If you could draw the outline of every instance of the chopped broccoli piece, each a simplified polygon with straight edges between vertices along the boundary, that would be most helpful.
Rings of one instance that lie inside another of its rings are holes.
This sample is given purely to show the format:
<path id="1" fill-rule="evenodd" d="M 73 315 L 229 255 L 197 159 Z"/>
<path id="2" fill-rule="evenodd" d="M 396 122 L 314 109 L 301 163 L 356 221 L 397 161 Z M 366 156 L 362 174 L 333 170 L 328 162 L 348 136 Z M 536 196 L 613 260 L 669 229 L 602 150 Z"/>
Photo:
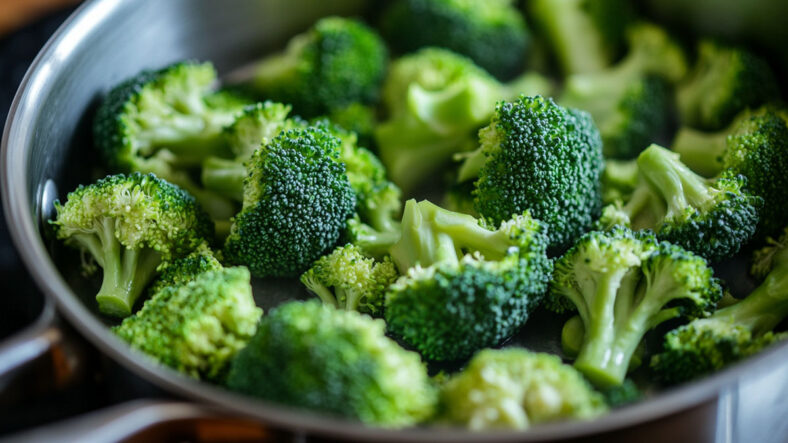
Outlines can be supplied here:
<path id="1" fill-rule="evenodd" d="M 210 248 L 207 243 L 202 243 L 189 254 L 183 257 L 170 259 L 161 263 L 157 269 L 158 276 L 148 288 L 148 293 L 151 297 L 166 287 L 173 286 L 181 286 L 193 280 L 198 276 L 205 272 L 221 270 L 223 267 Z"/>
<path id="2" fill-rule="evenodd" d="M 355 102 L 372 103 L 378 99 L 380 86 L 386 72 L 388 53 L 385 45 L 376 32 L 357 20 L 338 17 L 328 17 L 320 20 L 309 30 L 292 38 L 284 52 L 270 56 L 261 62 L 250 84 L 251 89 L 264 98 L 291 104 L 295 112 L 305 118 L 315 117 Z"/>
<path id="3" fill-rule="evenodd" d="M 59 239 L 89 255 L 103 270 L 102 285 L 96 297 L 100 311 L 105 314 L 118 317 L 130 316 L 136 300 L 156 274 L 156 269 L 162 261 L 185 255 L 213 236 L 213 223 L 191 195 L 177 187 L 150 174 L 133 173 L 129 175 L 120 174 L 107 177 L 87 186 L 81 186 L 68 194 L 66 203 L 55 202 L 56 218 L 53 222 Z"/>
<path id="4" fill-rule="evenodd" d="M 599 214 L 601 206 L 601 190 L 600 179 L 603 168 L 602 145 L 598 131 L 589 115 L 584 112 L 558 106 L 550 98 L 522 96 L 513 102 L 502 102 L 497 105 L 490 125 L 479 131 L 480 147 L 473 156 L 466 159 L 459 172 L 461 182 L 478 176 L 474 191 L 476 212 L 496 224 L 528 209 L 534 217 L 547 224 L 551 247 L 559 249 L 569 246 L 576 238 L 588 229 Z"/>
<path id="5" fill-rule="evenodd" d="M 338 310 L 330 306 L 311 301 L 287 303 L 276 308 L 261 321 L 256 334 L 245 349 L 241 351 L 233 361 L 227 384 L 233 390 L 283 404 L 327 413 L 358 420 L 367 424 L 389 427 L 401 427 L 418 423 L 432 416 L 437 398 L 424 366 L 416 353 L 406 351 L 384 335 L 385 322 L 351 311 Z"/>
<path id="6" fill-rule="evenodd" d="M 734 255 L 754 234 L 758 221 L 758 211 L 762 204 L 762 199 L 751 195 L 745 190 L 747 180 L 742 176 L 731 176 L 709 181 L 694 173 L 681 162 L 678 155 L 656 145 L 652 145 L 638 156 L 637 164 L 642 178 L 628 200 L 606 206 L 597 226 L 605 229 L 618 225 L 623 225 L 636 230 L 653 229 L 659 238 L 673 242 L 712 261 L 718 261 Z"/>
<path id="7" fill-rule="evenodd" d="M 561 342 L 562 350 L 565 356 L 571 359 L 575 359 L 581 350 L 584 341 L 585 329 L 582 318 L 577 314 L 568 320 L 563 326 L 561 334 Z M 644 356 L 646 352 L 645 341 L 641 341 L 635 351 L 631 356 L 627 370 L 629 372 L 633 371 L 642 365 Z"/>
<path id="8" fill-rule="evenodd" d="M 663 352 L 652 357 L 651 367 L 665 382 L 672 383 L 687 381 L 720 369 L 734 362 L 747 357 L 778 341 L 788 338 L 788 333 L 776 333 L 774 330 L 782 320 L 788 317 L 788 227 L 778 241 L 770 239 L 770 244 L 756 252 L 753 267 L 753 273 L 764 278 L 763 282 L 743 300 L 714 312 L 710 317 L 696 320 L 670 332 L 665 336 Z"/>
<path id="9" fill-rule="evenodd" d="M 198 379 L 221 380 L 226 373 L 230 361 L 255 333 L 263 309 L 255 306 L 248 269 L 237 267 L 205 272 L 196 276 L 194 280 L 183 284 L 164 287 L 145 303 L 140 311 L 124 320 L 120 325 L 113 328 L 113 332 L 132 346 L 148 355 L 158 362 Z"/>
<path id="10" fill-rule="evenodd" d="M 340 140 L 319 127 L 285 131 L 274 137 L 268 145 L 257 150 L 248 164 L 249 175 L 245 181 L 243 209 L 235 218 L 224 248 L 224 256 L 230 263 L 247 265 L 254 276 L 298 276 L 309 268 L 314 261 L 335 247 L 355 206 L 355 196 L 347 177 L 344 164 L 339 160 Z"/>
<path id="11" fill-rule="evenodd" d="M 601 71 L 615 60 L 623 48 L 625 31 L 631 16 L 630 3 L 625 0 L 530 0 L 528 4 L 529 17 L 533 22 L 536 29 L 549 44 L 559 65 L 565 74 L 585 73 Z"/>
<path id="12" fill-rule="evenodd" d="M 120 172 L 152 173 L 179 186 L 193 194 L 214 219 L 228 219 L 235 211 L 234 205 L 217 194 L 203 189 L 191 179 L 191 173 L 207 157 L 227 154 L 221 129 L 232 122 L 236 114 L 249 102 L 227 91 L 211 92 L 217 76 L 211 63 L 181 62 L 157 71 L 144 71 L 113 88 L 104 99 L 95 116 L 93 129 L 96 146 L 111 169 Z"/>
<path id="13" fill-rule="evenodd" d="M 585 332 L 582 345 L 574 365 L 596 385 L 603 387 L 622 384 L 632 357 L 648 330 L 667 320 L 681 316 L 696 317 L 707 315 L 722 295 L 721 287 L 705 260 L 679 247 L 666 242 L 658 242 L 652 234 L 635 234 L 625 229 L 617 229 L 608 233 L 596 231 L 586 234 L 563 256 L 556 262 L 548 307 L 557 311 L 576 310 L 582 320 Z"/>
<path id="14" fill-rule="evenodd" d="M 525 429 L 541 423 L 594 418 L 607 413 L 607 407 L 604 398 L 590 386 L 580 373 L 570 366 L 564 365 L 558 357 L 549 354 L 532 352 L 522 349 L 505 349 L 501 350 L 483 350 L 475 356 L 464 370 L 447 381 L 441 388 L 441 403 L 444 409 L 444 416 L 451 423 L 462 425 L 472 430 L 497 429 Z"/>
<path id="15" fill-rule="evenodd" d="M 708 130 L 719 130 L 729 124 L 738 113 L 748 108 L 753 108 L 779 97 L 780 93 L 776 79 L 767 62 L 744 48 L 732 47 L 708 40 L 704 40 L 698 43 L 698 60 L 688 79 L 682 83 L 677 92 L 676 99 L 681 120 L 683 124 L 696 128 Z"/>
<path id="16" fill-rule="evenodd" d="M 384 12 L 381 24 L 382 32 L 393 48 L 402 53 L 408 53 L 424 47 L 442 47 L 472 59 L 476 64 L 502 80 L 508 80 L 522 72 L 530 39 L 524 18 L 513 4 L 513 0 L 397 0 Z"/>
<path id="17" fill-rule="evenodd" d="M 631 28 L 628 33 L 630 48 L 629 54 L 615 66 L 600 72 L 573 75 L 567 79 L 565 89 L 560 101 L 562 105 L 581 109 L 590 113 L 599 128 L 603 143 L 603 151 L 606 157 L 626 159 L 633 158 L 667 128 L 672 110 L 671 90 L 668 83 L 680 78 L 686 70 L 686 63 L 681 49 L 664 30 L 649 24 L 639 24 Z"/>
<path id="18" fill-rule="evenodd" d="M 375 316 L 381 316 L 383 308 L 385 290 L 396 280 L 399 275 L 395 266 L 389 257 L 384 257 L 382 261 L 377 262 L 373 259 L 364 256 L 360 247 L 353 245 L 346 245 L 337 248 L 330 254 L 318 259 L 308 271 L 301 275 L 300 280 L 307 288 L 311 292 L 320 298 L 324 303 L 347 310 L 355 310 Z"/>
<path id="19" fill-rule="evenodd" d="M 431 360 L 448 361 L 464 358 L 481 348 L 498 344 L 513 334 L 527 319 L 529 314 L 538 304 L 546 290 L 553 264 L 546 256 L 547 239 L 544 227 L 527 213 L 504 222 L 496 231 L 480 225 L 478 220 L 468 215 L 450 212 L 425 201 L 410 200 L 406 203 L 402 237 L 390 250 L 393 259 L 403 276 L 390 287 L 386 296 L 385 315 L 390 332 Z"/>

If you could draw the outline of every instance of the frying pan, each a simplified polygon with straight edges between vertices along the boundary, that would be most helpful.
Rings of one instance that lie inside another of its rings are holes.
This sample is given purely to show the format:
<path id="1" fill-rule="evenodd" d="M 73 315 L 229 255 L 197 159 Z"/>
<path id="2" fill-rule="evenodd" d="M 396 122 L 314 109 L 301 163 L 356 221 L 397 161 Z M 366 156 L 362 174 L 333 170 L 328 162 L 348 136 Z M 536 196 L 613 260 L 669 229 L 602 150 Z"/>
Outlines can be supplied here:
<path id="1" fill-rule="evenodd" d="M 11 235 L 25 265 L 42 291 L 55 302 L 58 313 L 102 352 L 160 388 L 214 409 L 253 419 L 290 432 L 334 438 L 385 441 L 560 441 L 589 437 L 603 441 L 663 441 L 669 439 L 684 441 L 709 441 L 719 434 L 717 427 L 718 410 L 724 409 L 729 393 L 743 380 L 755 378 L 788 364 L 788 341 L 773 347 L 755 357 L 694 383 L 657 393 L 645 401 L 616 411 L 595 421 L 546 424 L 525 432 L 499 432 L 469 433 L 456 429 L 434 429 L 382 430 L 236 395 L 220 388 L 192 380 L 153 363 L 132 350 L 112 334 L 94 308 L 95 288 L 78 275 L 75 256 L 54 246 L 45 220 L 52 216 L 52 201 L 78 185 L 93 180 L 91 166 L 99 164 L 90 139 L 90 119 L 97 102 L 110 87 L 143 69 L 156 68 L 184 59 L 211 60 L 223 75 L 282 45 L 290 36 L 308 27 L 318 17 L 329 14 L 361 14 L 377 3 L 357 0 L 237 0 L 230 2 L 199 0 L 139 1 L 131 0 L 95 0 L 86 2 L 63 25 L 36 58 L 21 85 L 10 110 L 2 140 L 2 198 Z M 266 307 L 301 291 L 289 281 L 258 282 L 255 291 L 258 303 Z M 26 343 L 19 340 L 0 349 L 0 361 L 5 361 L 8 354 Z M 538 331 L 550 325 L 528 326 L 538 343 L 543 343 Z M 42 319 L 44 330 L 53 325 Z"/>

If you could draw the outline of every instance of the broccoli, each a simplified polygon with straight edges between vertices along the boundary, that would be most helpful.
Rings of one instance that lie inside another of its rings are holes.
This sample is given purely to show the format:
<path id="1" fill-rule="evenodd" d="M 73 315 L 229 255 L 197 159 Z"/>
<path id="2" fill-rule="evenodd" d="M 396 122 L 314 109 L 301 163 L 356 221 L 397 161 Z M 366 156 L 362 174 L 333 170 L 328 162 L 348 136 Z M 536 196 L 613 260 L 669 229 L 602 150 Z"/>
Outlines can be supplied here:
<path id="1" fill-rule="evenodd" d="M 784 109 L 767 106 L 753 111 L 745 111 L 737 117 L 730 128 L 716 133 L 706 134 L 686 128 L 681 131 L 674 142 L 673 149 L 689 167 L 705 175 L 715 175 L 719 174 L 723 177 L 742 175 L 747 178 L 747 190 L 754 195 L 763 198 L 764 204 L 759 212 L 760 220 L 757 230 L 761 238 L 779 233 L 788 217 L 788 208 L 784 204 L 788 196 L 788 177 L 785 173 L 788 167 L 788 114 Z"/>
<path id="2" fill-rule="evenodd" d="M 430 360 L 447 361 L 461 359 L 484 347 L 496 345 L 513 334 L 526 320 L 546 290 L 553 264 L 546 256 L 547 239 L 544 226 L 527 213 L 503 222 L 498 229 L 490 229 L 471 216 L 447 211 L 427 201 L 409 200 L 404 207 L 402 238 L 390 250 L 392 258 L 403 275 L 387 290 L 385 305 L 385 316 L 389 331 Z"/>
<path id="3" fill-rule="evenodd" d="M 564 325 L 561 332 L 561 346 L 564 356 L 570 359 L 575 359 L 579 353 L 584 341 L 585 331 L 582 318 L 578 315 L 573 315 Z M 645 341 L 641 341 L 635 351 L 631 356 L 627 370 L 629 372 L 633 371 L 641 366 L 644 356 L 646 352 Z"/>
<path id="4" fill-rule="evenodd" d="M 373 103 L 378 99 L 380 87 L 386 72 L 388 57 L 386 46 L 376 32 L 357 20 L 338 17 L 327 17 L 320 20 L 309 30 L 291 39 L 285 51 L 268 57 L 260 63 L 249 86 L 255 93 L 264 98 L 291 104 L 295 112 L 305 118 L 311 118 L 354 103 Z"/>
<path id="5" fill-rule="evenodd" d="M 315 260 L 335 247 L 355 206 L 355 196 L 347 177 L 344 164 L 339 161 L 340 140 L 321 128 L 312 127 L 285 131 L 273 138 L 269 144 L 257 150 L 248 164 L 249 175 L 244 182 L 244 198 L 242 211 L 235 217 L 224 247 L 224 256 L 230 263 L 246 265 L 254 276 L 296 277 L 308 269 Z"/>
<path id="6" fill-rule="evenodd" d="M 718 261 L 734 255 L 754 234 L 758 221 L 758 211 L 762 204 L 762 198 L 750 195 L 745 189 L 748 180 L 742 176 L 730 176 L 708 181 L 694 173 L 681 162 L 678 155 L 657 145 L 652 145 L 639 155 L 637 162 L 641 177 L 637 186 L 627 201 L 619 201 L 604 208 L 598 227 L 607 229 L 620 224 L 636 230 L 653 229 L 659 238 L 679 245 L 712 261 Z"/>
<path id="7" fill-rule="evenodd" d="M 698 61 L 689 76 L 681 85 L 677 92 L 676 97 L 679 113 L 682 123 L 691 127 L 707 130 L 719 130 L 729 124 L 736 114 L 747 108 L 753 108 L 775 99 L 780 95 L 777 81 L 766 61 L 743 48 L 731 47 L 707 40 L 703 40 L 698 45 Z"/>
<path id="8" fill-rule="evenodd" d="M 210 248 L 207 243 L 203 243 L 198 246 L 189 254 L 184 257 L 176 258 L 161 263 L 157 269 L 158 276 L 148 288 L 147 293 L 151 296 L 159 292 L 166 287 L 173 286 L 181 286 L 193 280 L 198 276 L 205 272 L 221 270 L 223 267 Z"/>
<path id="9" fill-rule="evenodd" d="M 587 113 L 558 106 L 550 98 L 522 96 L 513 102 L 502 102 L 497 105 L 491 123 L 479 132 L 480 148 L 460 167 L 459 180 L 463 181 L 477 177 L 474 193 L 475 208 L 479 214 L 496 224 L 526 210 L 547 225 L 551 247 L 558 249 L 571 245 L 574 239 L 587 230 L 598 216 L 601 208 L 601 190 L 600 179 L 603 169 L 602 145 L 598 130 Z"/>
<path id="10" fill-rule="evenodd" d="M 201 178 L 203 186 L 210 190 L 223 195 L 236 201 L 243 201 L 243 182 L 248 174 L 245 166 L 257 149 L 267 144 L 282 131 L 305 126 L 304 122 L 297 119 L 287 119 L 292 107 L 284 104 L 267 101 L 247 106 L 223 132 L 224 139 L 230 151 L 232 158 L 213 156 L 207 158 L 203 161 Z"/>
<path id="11" fill-rule="evenodd" d="M 120 325 L 113 328 L 113 332 L 132 346 L 148 355 L 158 362 L 195 378 L 219 381 L 225 376 L 230 361 L 255 333 L 262 310 L 255 305 L 248 270 L 242 267 L 235 267 L 205 272 L 196 276 L 193 280 L 183 284 L 164 287 L 145 303 L 140 311 L 124 320 Z"/>
<path id="12" fill-rule="evenodd" d="M 681 78 L 686 70 L 686 62 L 680 48 L 664 30 L 649 24 L 638 24 L 627 31 L 630 48 L 628 55 L 616 65 L 606 70 L 589 74 L 577 74 L 567 78 L 565 89 L 559 101 L 563 105 L 585 110 L 591 114 L 600 130 L 603 142 L 603 151 L 606 157 L 625 159 L 633 158 L 652 141 L 667 129 L 672 109 L 670 82 Z"/>
<path id="13" fill-rule="evenodd" d="M 381 29 L 388 42 L 399 52 L 406 53 L 425 47 L 443 47 L 470 58 L 479 66 L 502 80 L 508 80 L 520 73 L 524 65 L 530 38 L 524 18 L 514 5 L 512 0 L 397 0 L 382 14 Z"/>
<path id="14" fill-rule="evenodd" d="M 594 231 L 584 235 L 570 250 L 557 261 L 547 306 L 556 311 L 576 310 L 582 320 L 585 332 L 582 345 L 573 365 L 595 384 L 601 387 L 619 385 L 623 382 L 633 355 L 648 330 L 667 320 L 681 316 L 698 317 L 707 315 L 722 295 L 720 284 L 704 259 L 668 242 L 658 242 L 652 234 L 635 234 L 625 229 L 617 229 L 610 232 Z"/>
<path id="15" fill-rule="evenodd" d="M 783 319 L 788 318 L 788 227 L 778 240 L 769 239 L 771 244 L 756 252 L 752 272 L 765 280 L 743 300 L 714 312 L 710 317 L 696 320 L 670 332 L 665 336 L 663 352 L 652 357 L 651 367 L 665 382 L 672 383 L 687 381 L 720 369 L 727 365 L 756 353 L 775 342 L 788 338 L 788 333 L 777 333 L 773 331 Z"/>
<path id="16" fill-rule="evenodd" d="M 212 88 L 216 80 L 216 73 L 211 63 L 181 62 L 156 71 L 144 71 L 113 88 L 103 100 L 95 116 L 93 128 L 95 145 L 113 171 L 152 173 L 179 186 L 193 194 L 214 219 L 227 219 L 235 213 L 235 207 L 231 202 L 217 194 L 201 188 L 191 177 L 191 173 L 206 157 L 225 154 L 226 150 L 221 129 L 232 122 L 236 114 L 249 102 L 228 92 L 213 93 Z"/>
<path id="17" fill-rule="evenodd" d="M 233 361 L 226 385 L 236 391 L 286 405 L 319 411 L 357 420 L 367 424 L 389 427 L 401 427 L 419 423 L 432 415 L 438 397 L 428 378 L 426 369 L 416 353 L 406 351 L 384 335 L 385 322 L 351 311 L 339 310 L 316 301 L 305 302 L 290 302 L 279 306 L 261 320 L 257 333 Z"/>
<path id="18" fill-rule="evenodd" d="M 348 310 L 355 310 L 375 316 L 380 316 L 382 312 L 385 292 L 389 285 L 393 283 L 399 275 L 393 263 L 389 257 L 384 257 L 383 261 L 377 262 L 371 258 L 365 257 L 360 248 L 350 244 L 336 248 L 331 254 L 319 258 L 308 271 L 301 275 L 300 279 L 310 292 L 316 295 L 325 303 Z"/>
<path id="19" fill-rule="evenodd" d="M 57 238 L 80 250 L 103 269 L 103 281 L 96 298 L 101 313 L 117 317 L 124 317 L 131 314 L 135 301 L 156 274 L 156 269 L 161 262 L 185 255 L 213 236 L 213 223 L 191 195 L 177 187 L 150 174 L 133 173 L 128 175 L 120 174 L 107 177 L 87 186 L 81 186 L 68 194 L 66 203 L 55 202 L 56 218 L 52 223 L 55 227 Z M 85 271 L 91 271 L 96 267 L 88 265 Z"/>
<path id="20" fill-rule="evenodd" d="M 375 107 L 355 102 L 346 106 L 331 110 L 327 116 L 329 120 L 347 131 L 353 132 L 358 136 L 358 145 L 370 148 L 374 148 L 374 140 L 373 135 L 374 129 L 377 123 L 377 117 Z"/>
<path id="21" fill-rule="evenodd" d="M 570 366 L 563 364 L 557 356 L 543 353 L 536 353 L 521 349 L 505 349 L 501 350 L 484 350 L 476 354 L 464 370 L 447 381 L 441 388 L 441 402 L 445 419 L 452 423 L 464 426 L 472 430 L 497 429 L 525 429 L 537 424 L 575 419 L 592 419 L 608 412 L 604 398 L 590 386 L 580 373 Z"/>
<path id="22" fill-rule="evenodd" d="M 530 0 L 528 4 L 529 17 L 533 22 L 536 29 L 550 45 L 558 64 L 565 74 L 585 73 L 601 71 L 615 60 L 623 48 L 625 31 L 631 16 L 630 3 L 625 0 Z"/>

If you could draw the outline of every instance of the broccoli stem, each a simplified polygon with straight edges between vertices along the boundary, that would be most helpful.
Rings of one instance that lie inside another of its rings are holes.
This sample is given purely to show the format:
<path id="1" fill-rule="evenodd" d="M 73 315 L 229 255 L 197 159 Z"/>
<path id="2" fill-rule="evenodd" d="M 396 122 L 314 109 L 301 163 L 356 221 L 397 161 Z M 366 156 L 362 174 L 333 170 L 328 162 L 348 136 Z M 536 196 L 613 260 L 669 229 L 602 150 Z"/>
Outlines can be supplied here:
<path id="1" fill-rule="evenodd" d="M 672 150 L 680 155 L 681 161 L 695 172 L 705 177 L 712 177 L 717 175 L 722 169 L 722 158 L 725 152 L 727 145 L 727 131 L 722 131 L 718 133 L 708 133 L 685 127 L 680 129 L 673 142 Z"/>
<path id="2" fill-rule="evenodd" d="M 303 281 L 308 290 L 318 296 L 323 303 L 338 308 L 339 304 L 337 298 L 332 291 L 319 282 L 319 281 L 311 276 L 311 273 L 308 273 Z"/>
<path id="3" fill-rule="evenodd" d="M 767 276 L 763 283 L 744 299 L 733 305 L 719 310 L 714 313 L 711 319 L 723 321 L 748 328 L 755 335 L 761 335 L 773 330 L 780 322 L 788 316 L 788 263 L 776 266 Z"/>
<path id="4" fill-rule="evenodd" d="M 153 250 L 146 248 L 135 250 L 123 247 L 114 236 L 114 219 L 107 218 L 102 221 L 97 230 L 102 246 L 103 278 L 102 285 L 96 297 L 101 313 L 116 317 L 125 317 L 131 314 L 134 303 L 154 274 L 157 267 L 161 262 L 161 256 Z"/>
<path id="5" fill-rule="evenodd" d="M 463 155 L 464 160 L 459 169 L 458 172 L 457 182 L 460 183 L 478 178 L 480 172 L 486 161 L 486 157 L 480 147 L 478 149 L 467 155 Z"/>
<path id="6" fill-rule="evenodd" d="M 240 162 L 236 160 L 231 160 L 214 157 L 209 157 L 203 163 L 201 179 L 204 186 L 208 189 L 239 202 L 243 201 L 243 183 L 248 174 L 246 167 Z"/>
<path id="7" fill-rule="evenodd" d="M 464 250 L 471 250 L 480 252 L 487 260 L 499 260 L 506 256 L 508 250 L 511 246 L 511 240 L 507 234 L 501 231 L 492 231 L 479 225 L 477 219 L 469 215 L 446 210 L 428 201 L 421 201 L 420 205 L 426 216 L 432 219 L 433 224 L 439 232 L 449 234 L 453 239 L 454 245 Z"/>
<path id="8" fill-rule="evenodd" d="M 389 231 L 376 231 L 369 229 L 363 229 L 356 231 L 353 243 L 357 245 L 366 253 L 376 258 L 383 257 L 387 252 L 401 237 L 401 232 L 398 223 L 396 228 Z"/>

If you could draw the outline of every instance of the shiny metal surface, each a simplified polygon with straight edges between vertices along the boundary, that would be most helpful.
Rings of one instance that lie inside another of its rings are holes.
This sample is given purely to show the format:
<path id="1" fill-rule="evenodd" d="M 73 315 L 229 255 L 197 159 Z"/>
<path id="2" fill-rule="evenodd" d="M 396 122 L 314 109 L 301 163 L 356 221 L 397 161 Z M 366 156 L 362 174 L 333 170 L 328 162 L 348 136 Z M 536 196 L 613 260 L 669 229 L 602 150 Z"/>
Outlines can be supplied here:
<path id="1" fill-rule="evenodd" d="M 117 82 L 145 68 L 156 68 L 174 61 L 191 58 L 211 60 L 223 74 L 248 63 L 328 12 L 353 13 L 362 10 L 362 1 L 272 0 L 236 0 L 228 3 L 212 0 L 169 0 L 165 1 L 95 0 L 84 4 L 62 27 L 36 59 L 21 86 L 9 114 L 2 140 L 2 187 L 4 208 L 13 239 L 24 261 L 40 287 L 55 300 L 61 313 L 103 352 L 159 386 L 179 394 L 288 429 L 352 439 L 373 439 L 381 441 L 547 441 L 616 432 L 608 438 L 632 439 L 635 435 L 699 441 L 714 437 L 718 394 L 744 379 L 753 379 L 788 362 L 788 342 L 775 347 L 756 357 L 696 383 L 660 393 L 649 400 L 617 411 L 597 421 L 547 425 L 522 433 L 505 432 L 470 434 L 457 430 L 412 429 L 400 432 L 374 429 L 250 399 L 180 376 L 142 358 L 113 336 L 103 323 L 82 303 L 78 293 L 59 270 L 47 247 L 46 228 L 38 225 L 42 189 L 47 180 L 53 180 L 62 192 L 91 177 L 85 162 L 96 163 L 89 135 L 89 115 L 98 98 Z M 677 434 L 681 427 L 670 426 L 683 416 L 697 417 L 696 434 Z"/>

